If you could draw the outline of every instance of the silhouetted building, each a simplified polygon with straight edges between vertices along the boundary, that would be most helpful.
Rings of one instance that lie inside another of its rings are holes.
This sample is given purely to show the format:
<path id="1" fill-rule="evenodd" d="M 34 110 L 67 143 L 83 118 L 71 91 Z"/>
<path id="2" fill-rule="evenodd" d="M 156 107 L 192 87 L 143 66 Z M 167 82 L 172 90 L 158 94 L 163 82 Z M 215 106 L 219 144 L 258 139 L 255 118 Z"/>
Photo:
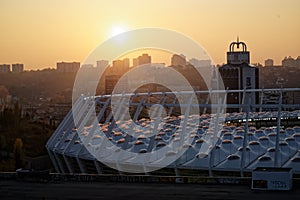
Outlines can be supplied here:
<path id="1" fill-rule="evenodd" d="M 20 73 L 24 71 L 24 65 L 23 64 L 15 63 L 17 64 L 12 64 L 12 73 Z"/>
<path id="2" fill-rule="evenodd" d="M 213 64 L 211 64 L 211 60 L 199 60 L 195 58 L 193 58 L 189 60 L 189 63 L 196 67 L 209 67 Z"/>
<path id="3" fill-rule="evenodd" d="M 127 69 L 129 69 L 130 65 L 130 61 L 129 58 L 124 58 L 123 61 L 123 67 Z"/>
<path id="4" fill-rule="evenodd" d="M 0 73 L 9 73 L 10 71 L 10 64 L 1 64 L 0 67 Z"/>
<path id="5" fill-rule="evenodd" d="M 114 75 L 122 75 L 128 71 L 130 66 L 129 65 L 129 60 L 130 59 L 126 58 L 122 60 L 114 60 L 112 64 L 111 73 Z"/>
<path id="6" fill-rule="evenodd" d="M 269 59 L 265 60 L 265 65 L 263 65 L 269 67 L 270 66 L 274 66 L 274 61 L 272 59 Z"/>
<path id="7" fill-rule="evenodd" d="M 115 86 L 120 78 L 120 76 L 118 75 L 109 75 L 105 76 L 105 93 L 107 94 L 111 94 L 113 91 Z"/>
<path id="8" fill-rule="evenodd" d="M 250 62 L 250 54 L 245 43 L 243 42 L 239 42 L 239 38 L 236 42 L 232 42 L 229 47 L 229 52 L 227 52 L 227 63 L 219 68 L 219 70 L 223 80 L 225 89 L 230 90 L 237 90 L 252 89 L 259 88 L 259 79 L 258 68 L 249 64 Z M 238 93 L 229 93 L 227 96 L 227 104 L 246 104 L 248 103 L 253 104 L 258 102 L 258 95 L 254 92 L 246 92 L 244 97 L 242 92 Z M 238 109 L 230 109 L 226 110 L 229 112 L 238 111 Z M 235 47 L 239 50 L 240 46 L 242 46 L 242 51 L 235 51 Z"/>
<path id="9" fill-rule="evenodd" d="M 285 57 L 282 61 L 282 66 L 285 67 L 293 67 L 300 68 L 300 56 L 297 57 L 297 59 L 293 59 L 290 55 L 289 57 Z"/>
<path id="10" fill-rule="evenodd" d="M 58 63 L 57 64 L 57 70 L 58 72 L 67 73 L 73 73 L 78 71 L 80 67 L 80 62 L 60 62 Z"/>
<path id="11" fill-rule="evenodd" d="M 152 63 L 151 62 L 151 56 L 150 56 L 147 54 L 142 54 L 142 55 L 138 57 L 138 59 L 139 65 L 148 64 Z"/>
<path id="12" fill-rule="evenodd" d="M 151 62 L 151 56 L 150 56 L 147 54 L 142 54 L 142 55 L 138 57 L 138 64 L 141 65 L 146 64 L 150 64 Z"/>
<path id="13" fill-rule="evenodd" d="M 84 64 L 80 67 L 87 69 L 91 69 L 94 68 L 94 65 L 92 64 Z"/>
<path id="14" fill-rule="evenodd" d="M 259 71 L 260 84 L 260 88 L 282 88 L 280 87 L 287 88 L 295 88 L 299 87 L 299 80 L 300 72 L 299 68 L 286 66 L 285 67 L 281 66 L 266 66 L 260 68 Z"/>
<path id="15" fill-rule="evenodd" d="M 139 65 L 139 61 L 138 58 L 133 58 L 133 65 L 131 66 L 135 67 Z"/>
<path id="16" fill-rule="evenodd" d="M 133 58 L 133 65 L 131 66 L 135 67 L 139 65 L 147 64 L 151 64 L 151 56 L 149 56 L 149 55 L 145 53 L 143 54 L 142 55 L 137 57 L 138 58 Z"/>
<path id="17" fill-rule="evenodd" d="M 186 66 L 186 59 L 184 55 L 180 55 L 174 54 L 171 59 L 171 65 L 174 66 L 182 66 L 182 67 Z"/>
<path id="18" fill-rule="evenodd" d="M 100 60 L 96 62 L 97 64 L 97 68 L 102 67 L 100 68 L 104 68 L 108 66 L 109 62 L 110 61 L 104 60 Z"/>

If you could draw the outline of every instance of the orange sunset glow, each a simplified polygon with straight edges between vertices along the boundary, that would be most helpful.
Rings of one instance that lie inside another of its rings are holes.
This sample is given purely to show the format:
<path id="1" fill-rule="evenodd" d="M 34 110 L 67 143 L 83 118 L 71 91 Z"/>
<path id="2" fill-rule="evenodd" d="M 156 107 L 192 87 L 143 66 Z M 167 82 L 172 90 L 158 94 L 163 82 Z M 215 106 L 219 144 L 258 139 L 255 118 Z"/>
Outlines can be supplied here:
<path id="1" fill-rule="evenodd" d="M 225 63 L 225 53 L 228 49 L 228 44 L 238 36 L 247 43 L 251 53 L 251 63 L 263 63 L 265 59 L 272 58 L 278 65 L 285 56 L 298 57 L 300 50 L 300 28 L 299 24 L 300 14 L 299 10 L 300 4 L 299 0 L 270 0 L 262 1 L 258 0 L 246 1 L 231 0 L 227 1 L 200 1 L 196 0 L 184 1 L 160 1 L 156 0 L 141 2 L 137 0 L 123 1 L 113 1 L 91 0 L 87 1 L 79 0 L 74 1 L 68 0 L 47 0 L 43 1 L 33 0 L 22 1 L 12 0 L 0 0 L 1 47 L 0 62 L 5 63 L 23 62 L 26 70 L 50 67 L 54 68 L 57 61 L 83 61 L 93 49 L 110 37 L 122 32 L 145 27 L 154 27 L 165 28 L 177 31 L 193 39 L 205 48 L 215 62 L 219 64 Z"/>

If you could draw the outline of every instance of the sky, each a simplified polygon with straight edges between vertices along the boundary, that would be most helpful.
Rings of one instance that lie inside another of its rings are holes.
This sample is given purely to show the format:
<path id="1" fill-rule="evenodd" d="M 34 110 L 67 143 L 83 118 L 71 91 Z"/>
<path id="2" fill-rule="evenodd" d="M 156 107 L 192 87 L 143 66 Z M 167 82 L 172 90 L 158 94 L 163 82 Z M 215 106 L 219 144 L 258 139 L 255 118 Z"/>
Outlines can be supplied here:
<path id="1" fill-rule="evenodd" d="M 263 63 L 266 58 L 273 58 L 276 64 L 280 64 L 282 59 L 286 56 L 291 56 L 295 58 L 300 55 L 300 0 L 225 0 L 187 0 L 183 1 L 167 0 L 149 0 L 145 1 L 137 0 L 39 0 L 0 0 L 0 64 L 24 63 L 26 70 L 32 69 L 55 68 L 56 62 L 65 61 L 76 61 L 83 62 L 88 55 L 98 46 L 120 30 L 130 30 L 151 27 L 165 28 L 177 31 L 191 38 L 201 45 L 208 53 L 216 64 L 225 63 L 229 44 L 239 36 L 240 40 L 246 43 L 251 56 L 251 63 Z"/>

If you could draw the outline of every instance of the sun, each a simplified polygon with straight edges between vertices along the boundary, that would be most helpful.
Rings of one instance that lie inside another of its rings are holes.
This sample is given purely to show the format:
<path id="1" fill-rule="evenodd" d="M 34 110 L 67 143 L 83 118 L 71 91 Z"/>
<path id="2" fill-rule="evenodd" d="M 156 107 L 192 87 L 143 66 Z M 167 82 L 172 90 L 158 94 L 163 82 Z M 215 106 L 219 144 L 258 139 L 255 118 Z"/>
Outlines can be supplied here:
<path id="1" fill-rule="evenodd" d="M 127 31 L 126 30 L 126 29 L 120 26 L 116 26 L 112 28 L 110 32 L 110 36 L 113 37 L 120 34 Z"/>

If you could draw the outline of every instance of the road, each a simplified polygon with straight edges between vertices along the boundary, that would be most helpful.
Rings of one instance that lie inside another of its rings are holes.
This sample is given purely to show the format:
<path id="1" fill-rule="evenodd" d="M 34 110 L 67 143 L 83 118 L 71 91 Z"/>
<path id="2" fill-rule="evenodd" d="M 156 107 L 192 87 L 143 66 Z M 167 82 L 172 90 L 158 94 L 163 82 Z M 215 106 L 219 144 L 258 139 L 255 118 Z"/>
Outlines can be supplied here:
<path id="1" fill-rule="evenodd" d="M 214 185 L 192 184 L 175 184 L 141 183 L 119 183 L 85 182 L 66 182 L 40 183 L 20 182 L 12 180 L 2 180 L 0 183 L 0 200 L 21 199 L 51 199 L 55 200 L 66 199 L 72 200 L 81 199 L 123 199 L 132 200 L 136 199 L 143 200 L 149 199 L 153 200 L 160 199 L 170 199 L 175 200 L 179 199 L 183 200 L 188 199 L 218 199 L 223 200 L 228 199 L 232 200 L 237 199 L 249 200 L 268 199 L 277 200 L 281 199 L 298 200 L 300 196 L 300 189 L 294 189 L 291 191 L 252 191 L 249 186 L 239 185 Z"/>

